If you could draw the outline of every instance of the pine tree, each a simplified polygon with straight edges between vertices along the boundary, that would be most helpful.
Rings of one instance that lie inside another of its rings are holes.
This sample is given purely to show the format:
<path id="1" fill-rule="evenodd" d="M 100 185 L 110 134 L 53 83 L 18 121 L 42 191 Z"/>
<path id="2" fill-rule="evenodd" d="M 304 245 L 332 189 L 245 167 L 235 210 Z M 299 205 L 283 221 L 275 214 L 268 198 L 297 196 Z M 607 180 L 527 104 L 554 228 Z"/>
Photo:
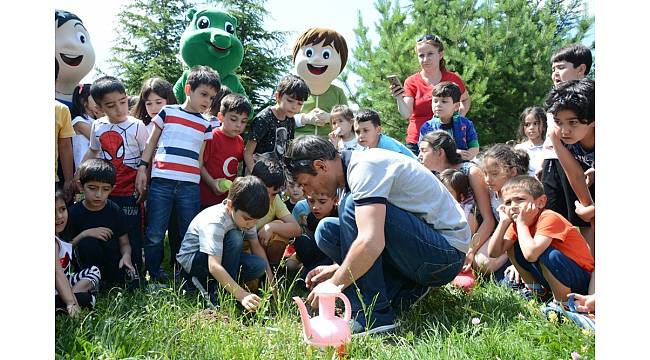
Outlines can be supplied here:
<path id="1" fill-rule="evenodd" d="M 356 30 L 358 45 L 353 51 L 356 61 L 352 62 L 351 69 L 364 80 L 356 95 L 361 107 L 372 107 L 380 112 L 386 133 L 398 139 L 403 139 L 407 123 L 398 113 L 395 101 L 390 95 L 385 75 L 396 74 L 403 80 L 420 69 L 415 54 L 415 39 L 425 34 L 438 34 L 445 45 L 444 55 L 447 69 L 456 72 L 463 78 L 472 100 L 468 116 L 475 124 L 482 145 L 515 139 L 519 113 L 526 107 L 539 105 L 552 85 L 549 60 L 553 52 L 563 45 L 581 40 L 594 21 L 579 9 L 580 1 L 574 0 L 567 5 L 562 1 L 505 0 L 501 1 L 453 0 L 444 1 L 414 0 L 408 5 L 400 8 L 397 1 L 379 0 L 374 5 L 382 16 L 375 25 L 381 40 L 375 47 L 367 37 L 368 28 L 364 25 L 360 14 Z"/>
<path id="2" fill-rule="evenodd" d="M 124 83 L 129 94 L 139 94 L 142 82 L 148 78 L 158 76 L 174 84 L 183 72 L 182 64 L 178 58 L 180 41 L 180 37 L 185 29 L 184 15 L 190 6 L 186 0 L 138 0 L 124 6 L 118 16 L 118 35 L 112 48 L 114 56 L 109 60 L 119 77 Z"/>

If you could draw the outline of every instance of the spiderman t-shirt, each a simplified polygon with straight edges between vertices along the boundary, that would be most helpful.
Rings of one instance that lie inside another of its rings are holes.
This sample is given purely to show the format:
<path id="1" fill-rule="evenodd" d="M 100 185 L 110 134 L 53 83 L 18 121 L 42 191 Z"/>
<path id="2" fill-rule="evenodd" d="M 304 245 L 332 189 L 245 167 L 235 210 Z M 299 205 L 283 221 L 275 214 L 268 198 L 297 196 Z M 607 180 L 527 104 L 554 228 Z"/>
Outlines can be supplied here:
<path id="1" fill-rule="evenodd" d="M 111 195 L 120 196 L 128 196 L 134 194 L 135 190 L 135 181 L 137 173 L 137 167 L 145 147 L 149 134 L 147 129 L 143 122 L 133 117 L 129 116 L 123 122 L 117 123 L 113 123 L 105 116 L 93 122 L 91 127 L 90 142 L 89 147 L 95 151 L 100 151 L 99 157 L 112 163 L 116 169 L 116 185 Z"/>

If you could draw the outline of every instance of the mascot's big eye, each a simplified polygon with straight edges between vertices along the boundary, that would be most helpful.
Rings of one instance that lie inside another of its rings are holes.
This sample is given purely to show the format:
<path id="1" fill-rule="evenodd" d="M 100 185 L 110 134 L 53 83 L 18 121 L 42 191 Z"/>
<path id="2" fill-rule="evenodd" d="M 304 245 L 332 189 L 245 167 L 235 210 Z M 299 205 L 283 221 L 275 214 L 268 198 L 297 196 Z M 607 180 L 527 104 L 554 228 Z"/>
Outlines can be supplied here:
<path id="1" fill-rule="evenodd" d="M 198 28 L 200 29 L 204 29 L 209 27 L 210 25 L 210 21 L 208 17 L 207 16 L 203 16 L 199 18 L 196 23 Z"/>
<path id="2" fill-rule="evenodd" d="M 82 32 L 77 32 L 76 35 L 77 39 L 83 44 L 85 44 L 86 40 L 86 35 Z"/>
<path id="3" fill-rule="evenodd" d="M 311 48 L 306 48 L 304 52 L 305 56 L 309 58 L 313 56 L 314 54 L 314 50 Z"/>
<path id="4" fill-rule="evenodd" d="M 323 59 L 329 59 L 331 55 L 331 50 L 327 49 L 325 49 L 324 51 L 323 49 L 322 55 Z"/>
<path id="5" fill-rule="evenodd" d="M 233 24 L 229 22 L 225 22 L 225 31 L 231 34 L 234 34 L 235 30 Z"/>

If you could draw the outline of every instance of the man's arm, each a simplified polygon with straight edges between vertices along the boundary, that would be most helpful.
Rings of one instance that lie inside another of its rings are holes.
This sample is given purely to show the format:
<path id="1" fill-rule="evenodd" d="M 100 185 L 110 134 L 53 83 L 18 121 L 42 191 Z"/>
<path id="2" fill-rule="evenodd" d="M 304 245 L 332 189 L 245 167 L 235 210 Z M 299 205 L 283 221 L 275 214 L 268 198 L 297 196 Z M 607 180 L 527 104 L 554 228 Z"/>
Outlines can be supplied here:
<path id="1" fill-rule="evenodd" d="M 357 279 L 364 275 L 380 255 L 385 246 L 384 227 L 386 212 L 386 205 L 382 204 L 370 204 L 366 205 L 355 207 L 355 215 L 358 232 L 357 237 L 350 248 L 341 265 L 330 280 L 336 285 L 343 285 L 343 289 L 351 284 Z"/>

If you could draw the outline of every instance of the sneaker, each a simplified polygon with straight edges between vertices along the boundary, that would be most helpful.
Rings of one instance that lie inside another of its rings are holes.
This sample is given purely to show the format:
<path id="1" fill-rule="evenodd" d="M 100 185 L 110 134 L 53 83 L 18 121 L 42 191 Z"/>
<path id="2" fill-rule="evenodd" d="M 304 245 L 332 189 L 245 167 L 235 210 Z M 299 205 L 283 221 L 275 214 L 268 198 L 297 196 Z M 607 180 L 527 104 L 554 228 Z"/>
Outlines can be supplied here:
<path id="1" fill-rule="evenodd" d="M 389 317 L 388 314 L 391 310 L 389 306 L 389 308 L 379 311 L 379 310 L 373 312 L 374 317 L 372 320 L 372 325 L 367 329 L 365 324 L 360 322 L 355 318 L 350 319 L 350 323 L 351 331 L 353 336 L 362 336 L 374 334 L 389 333 L 394 331 L 397 326 L 396 325 L 393 317 Z"/>
<path id="2" fill-rule="evenodd" d="M 528 301 L 536 299 L 544 303 L 552 299 L 552 293 L 543 287 L 539 284 L 527 284 L 521 289 L 517 290 L 517 293 L 523 298 Z"/>

